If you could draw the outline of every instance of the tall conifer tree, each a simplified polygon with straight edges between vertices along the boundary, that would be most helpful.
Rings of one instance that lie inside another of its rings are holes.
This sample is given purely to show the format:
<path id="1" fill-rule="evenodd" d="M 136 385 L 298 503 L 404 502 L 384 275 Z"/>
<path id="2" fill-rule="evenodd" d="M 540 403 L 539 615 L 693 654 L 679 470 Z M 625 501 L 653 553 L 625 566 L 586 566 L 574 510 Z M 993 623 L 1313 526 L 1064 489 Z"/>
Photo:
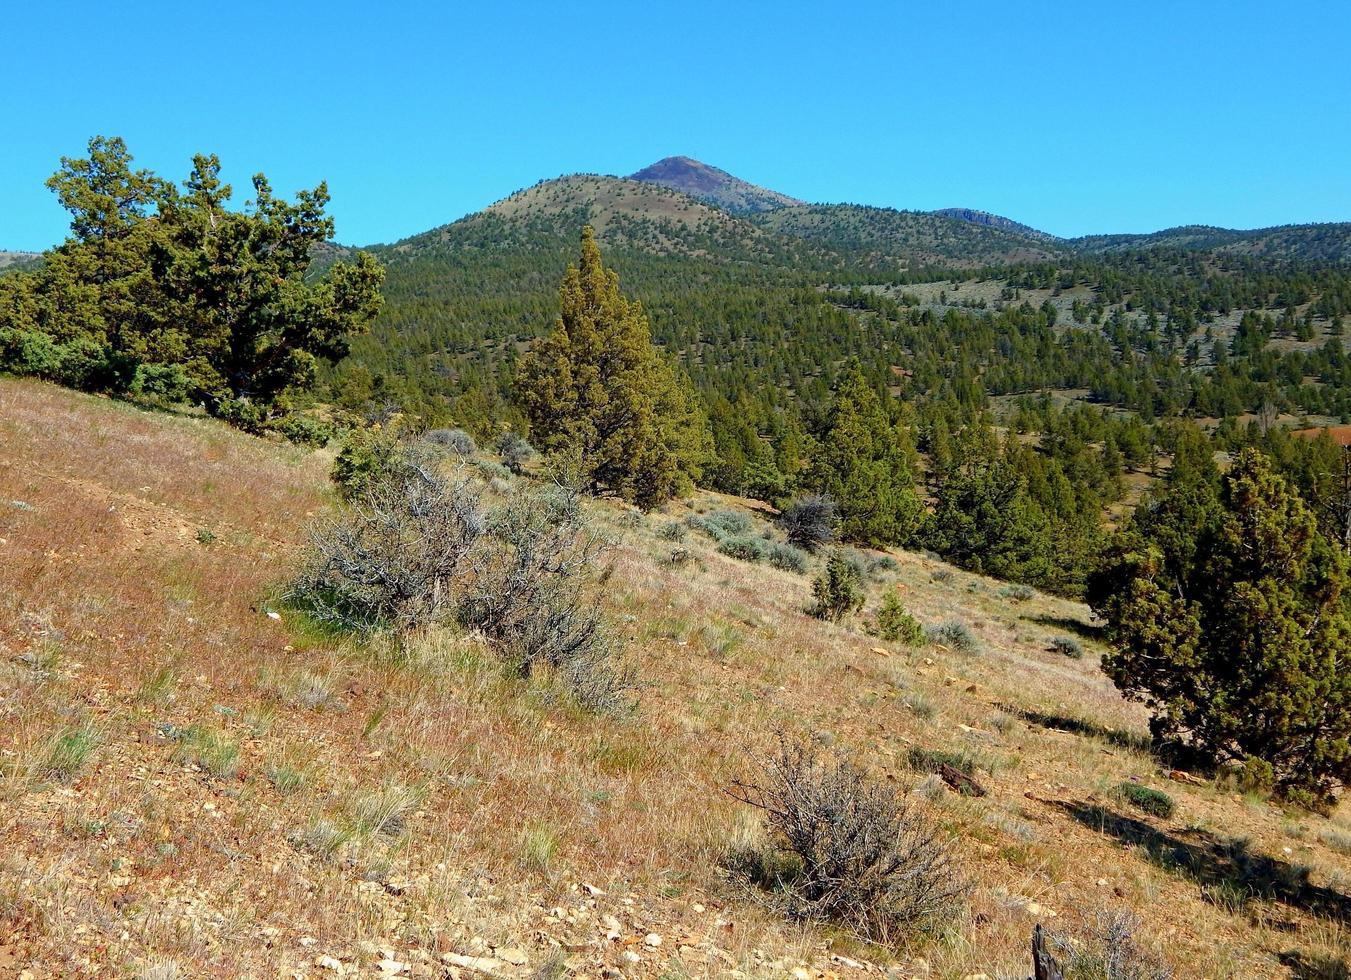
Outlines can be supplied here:
<path id="1" fill-rule="evenodd" d="M 706 420 L 688 385 L 652 344 L 649 322 L 640 304 L 622 296 L 617 273 L 604 267 L 593 229 L 587 225 L 582 231 L 580 263 L 567 269 L 560 290 L 561 312 L 554 330 L 524 359 L 518 377 L 518 397 L 530 421 L 533 439 L 545 449 L 575 453 L 594 488 L 610 490 L 647 509 L 691 488 L 712 452 Z"/>

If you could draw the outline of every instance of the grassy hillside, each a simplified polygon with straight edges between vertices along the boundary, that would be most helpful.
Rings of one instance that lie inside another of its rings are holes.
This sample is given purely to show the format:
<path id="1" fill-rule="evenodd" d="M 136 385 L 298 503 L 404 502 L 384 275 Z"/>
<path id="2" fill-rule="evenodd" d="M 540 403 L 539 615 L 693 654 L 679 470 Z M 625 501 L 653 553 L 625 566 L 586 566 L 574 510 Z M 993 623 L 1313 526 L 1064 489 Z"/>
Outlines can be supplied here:
<path id="1" fill-rule="evenodd" d="M 1347 952 L 1351 839 L 1347 818 L 1288 813 L 1222 784 L 1176 781 L 1143 749 L 1142 715 L 1119 699 L 1095 667 L 1100 650 L 1083 608 L 956 571 L 918 555 L 899 553 L 872 574 L 864 617 L 836 626 L 804 616 L 808 578 L 723 556 L 695 530 L 676 546 L 659 532 L 701 509 L 759 512 L 745 502 L 702 495 L 649 518 L 597 502 L 593 518 L 620 538 L 609 609 L 644 685 L 632 716 L 599 718 L 559 706 L 546 688 L 507 676 L 474 636 L 430 632 L 402 652 L 319 630 L 275 598 L 296 567 L 310 521 L 333 506 L 325 477 L 330 457 L 257 441 L 201 419 L 152 413 L 35 383 L 0 380 L 0 813 L 0 973 L 30 967 L 36 976 L 367 975 L 468 976 L 471 960 L 499 975 L 798 976 L 1025 976 L 1027 936 L 1037 920 L 1064 936 L 1087 937 L 1099 909 L 1131 909 L 1143 919 L 1140 942 L 1167 955 L 1181 977 L 1332 977 Z M 758 837 L 755 816 L 722 792 L 761 757 L 780 727 L 830 746 L 909 794 L 949 831 L 973 889 L 967 910 L 946 932 L 887 953 L 821 927 L 790 926 L 720 868 L 729 847 Z M 977 638 L 977 650 L 882 645 L 861 628 L 889 590 L 928 624 L 960 619 Z M 914 749 L 965 752 L 988 796 L 961 797 L 908 765 Z M 1177 811 L 1162 818 L 1131 808 L 1114 789 L 1125 780 L 1168 792 Z M 1051 649 L 1058 637 L 1077 640 L 1080 660 Z"/>

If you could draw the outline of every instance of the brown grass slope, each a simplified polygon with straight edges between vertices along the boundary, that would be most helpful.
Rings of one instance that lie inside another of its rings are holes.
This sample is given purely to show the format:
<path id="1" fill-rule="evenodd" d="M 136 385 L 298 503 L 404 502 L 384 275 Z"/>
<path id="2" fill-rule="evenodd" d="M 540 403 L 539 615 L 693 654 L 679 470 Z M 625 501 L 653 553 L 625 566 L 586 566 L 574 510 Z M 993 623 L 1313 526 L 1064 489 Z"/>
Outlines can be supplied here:
<path id="1" fill-rule="evenodd" d="M 1025 948 L 1034 921 L 1075 936 L 1099 909 L 1131 908 L 1144 920 L 1143 942 L 1168 954 L 1181 977 L 1311 977 L 1346 952 L 1351 833 L 1343 822 L 1284 812 L 1209 782 L 1175 783 L 1139 745 L 1144 719 L 1102 680 L 1093 638 L 1082 661 L 1051 652 L 1051 639 L 1085 627 L 1082 606 L 1037 595 L 1020 601 L 999 585 L 908 553 L 872 583 L 868 615 L 890 588 L 926 623 L 960 617 L 979 636 L 980 653 L 885 647 L 853 625 L 829 626 L 803 615 L 807 578 L 723 557 L 693 531 L 684 544 L 696 559 L 673 568 L 658 527 L 695 509 L 742 505 L 706 496 L 646 518 L 600 503 L 595 516 L 622 536 L 611 610 L 646 684 L 633 717 L 601 718 L 566 709 L 541 688 L 506 677 L 472 636 L 425 635 L 406 650 L 364 647 L 311 627 L 271 599 L 292 572 L 310 517 L 332 506 L 325 477 L 330 457 L 267 444 L 199 419 L 154 414 L 34 383 L 0 379 L 0 975 L 64 976 L 470 976 L 471 964 L 505 975 L 714 977 L 862 975 L 884 969 L 899 977 L 1027 976 Z M 753 816 L 722 792 L 783 729 L 822 740 L 897 787 L 926 794 L 974 882 L 970 907 L 951 929 L 891 953 L 866 947 L 827 928 L 786 924 L 719 870 L 729 842 L 758 834 Z M 908 768 L 915 747 L 970 752 L 988 796 L 959 797 Z M 1169 791 L 1178 808 L 1167 820 L 1132 811 L 1110 791 L 1127 778 Z"/>

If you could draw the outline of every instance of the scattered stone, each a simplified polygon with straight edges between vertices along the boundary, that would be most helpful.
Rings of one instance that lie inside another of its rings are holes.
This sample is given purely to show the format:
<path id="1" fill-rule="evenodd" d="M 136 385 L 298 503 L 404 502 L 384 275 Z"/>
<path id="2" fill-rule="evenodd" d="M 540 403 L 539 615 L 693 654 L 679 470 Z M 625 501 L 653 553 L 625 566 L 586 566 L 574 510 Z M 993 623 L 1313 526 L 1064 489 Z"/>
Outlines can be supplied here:
<path id="1" fill-rule="evenodd" d="M 581 888 L 593 897 L 606 895 L 606 892 L 598 887 L 588 883 L 583 883 Z"/>
<path id="2" fill-rule="evenodd" d="M 502 966 L 502 961 L 489 957 L 483 957 L 467 956 L 455 953 L 443 953 L 440 959 L 446 964 L 480 974 L 490 976 L 494 975 Z"/>
<path id="3" fill-rule="evenodd" d="M 695 902 L 691 907 L 693 912 L 697 914 L 701 914 L 705 912 L 705 906 L 700 903 Z"/>
<path id="4" fill-rule="evenodd" d="M 333 972 L 341 973 L 343 969 L 343 965 L 342 961 L 332 956 L 324 954 L 318 957 L 314 961 L 316 967 Z"/>
<path id="5" fill-rule="evenodd" d="M 1057 912 L 1036 902 L 1030 902 L 1025 906 L 1025 910 L 1030 916 L 1039 917 L 1054 918 L 1058 916 Z"/>
<path id="6" fill-rule="evenodd" d="M 851 969 L 860 970 L 868 970 L 868 964 L 840 954 L 832 954 L 831 959 L 831 963 Z"/>
<path id="7" fill-rule="evenodd" d="M 409 964 L 389 958 L 378 961 L 375 965 L 377 969 L 385 976 L 397 976 L 403 973 L 409 969 Z"/>
<path id="8" fill-rule="evenodd" d="M 663 940 L 659 934 L 653 933 L 649 933 L 644 937 L 644 942 L 648 947 L 655 948 L 661 946 Z"/>
<path id="9" fill-rule="evenodd" d="M 632 950 L 625 950 L 621 955 L 620 959 L 627 963 L 635 964 L 641 962 L 641 956 Z"/>
<path id="10" fill-rule="evenodd" d="M 523 950 L 513 947 L 511 948 L 497 950 L 497 955 L 503 960 L 511 965 L 520 966 L 525 965 L 529 959 Z"/>

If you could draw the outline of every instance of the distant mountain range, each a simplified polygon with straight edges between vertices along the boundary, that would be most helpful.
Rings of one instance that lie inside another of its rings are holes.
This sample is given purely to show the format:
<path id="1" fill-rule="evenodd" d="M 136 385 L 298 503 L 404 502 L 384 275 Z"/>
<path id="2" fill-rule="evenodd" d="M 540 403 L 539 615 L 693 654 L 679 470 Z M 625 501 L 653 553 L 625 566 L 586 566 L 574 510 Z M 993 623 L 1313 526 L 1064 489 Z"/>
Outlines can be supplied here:
<path id="1" fill-rule="evenodd" d="M 787 194 L 756 185 L 688 156 L 671 156 L 622 178 L 595 174 L 566 175 L 510 195 L 481 212 L 389 246 L 405 254 L 434 242 L 473 240 L 475 249 L 502 248 L 538 235 L 545 226 L 573 237 L 582 223 L 594 224 L 603 243 L 659 254 L 721 255 L 851 266 L 950 266 L 957 268 L 1032 262 L 1083 255 L 1163 248 L 1321 262 L 1351 262 L 1351 223 L 1309 224 L 1250 230 L 1187 226 L 1146 234 L 1107 234 L 1064 239 L 1012 219 L 972 207 L 911 211 L 855 204 L 806 203 Z"/>

